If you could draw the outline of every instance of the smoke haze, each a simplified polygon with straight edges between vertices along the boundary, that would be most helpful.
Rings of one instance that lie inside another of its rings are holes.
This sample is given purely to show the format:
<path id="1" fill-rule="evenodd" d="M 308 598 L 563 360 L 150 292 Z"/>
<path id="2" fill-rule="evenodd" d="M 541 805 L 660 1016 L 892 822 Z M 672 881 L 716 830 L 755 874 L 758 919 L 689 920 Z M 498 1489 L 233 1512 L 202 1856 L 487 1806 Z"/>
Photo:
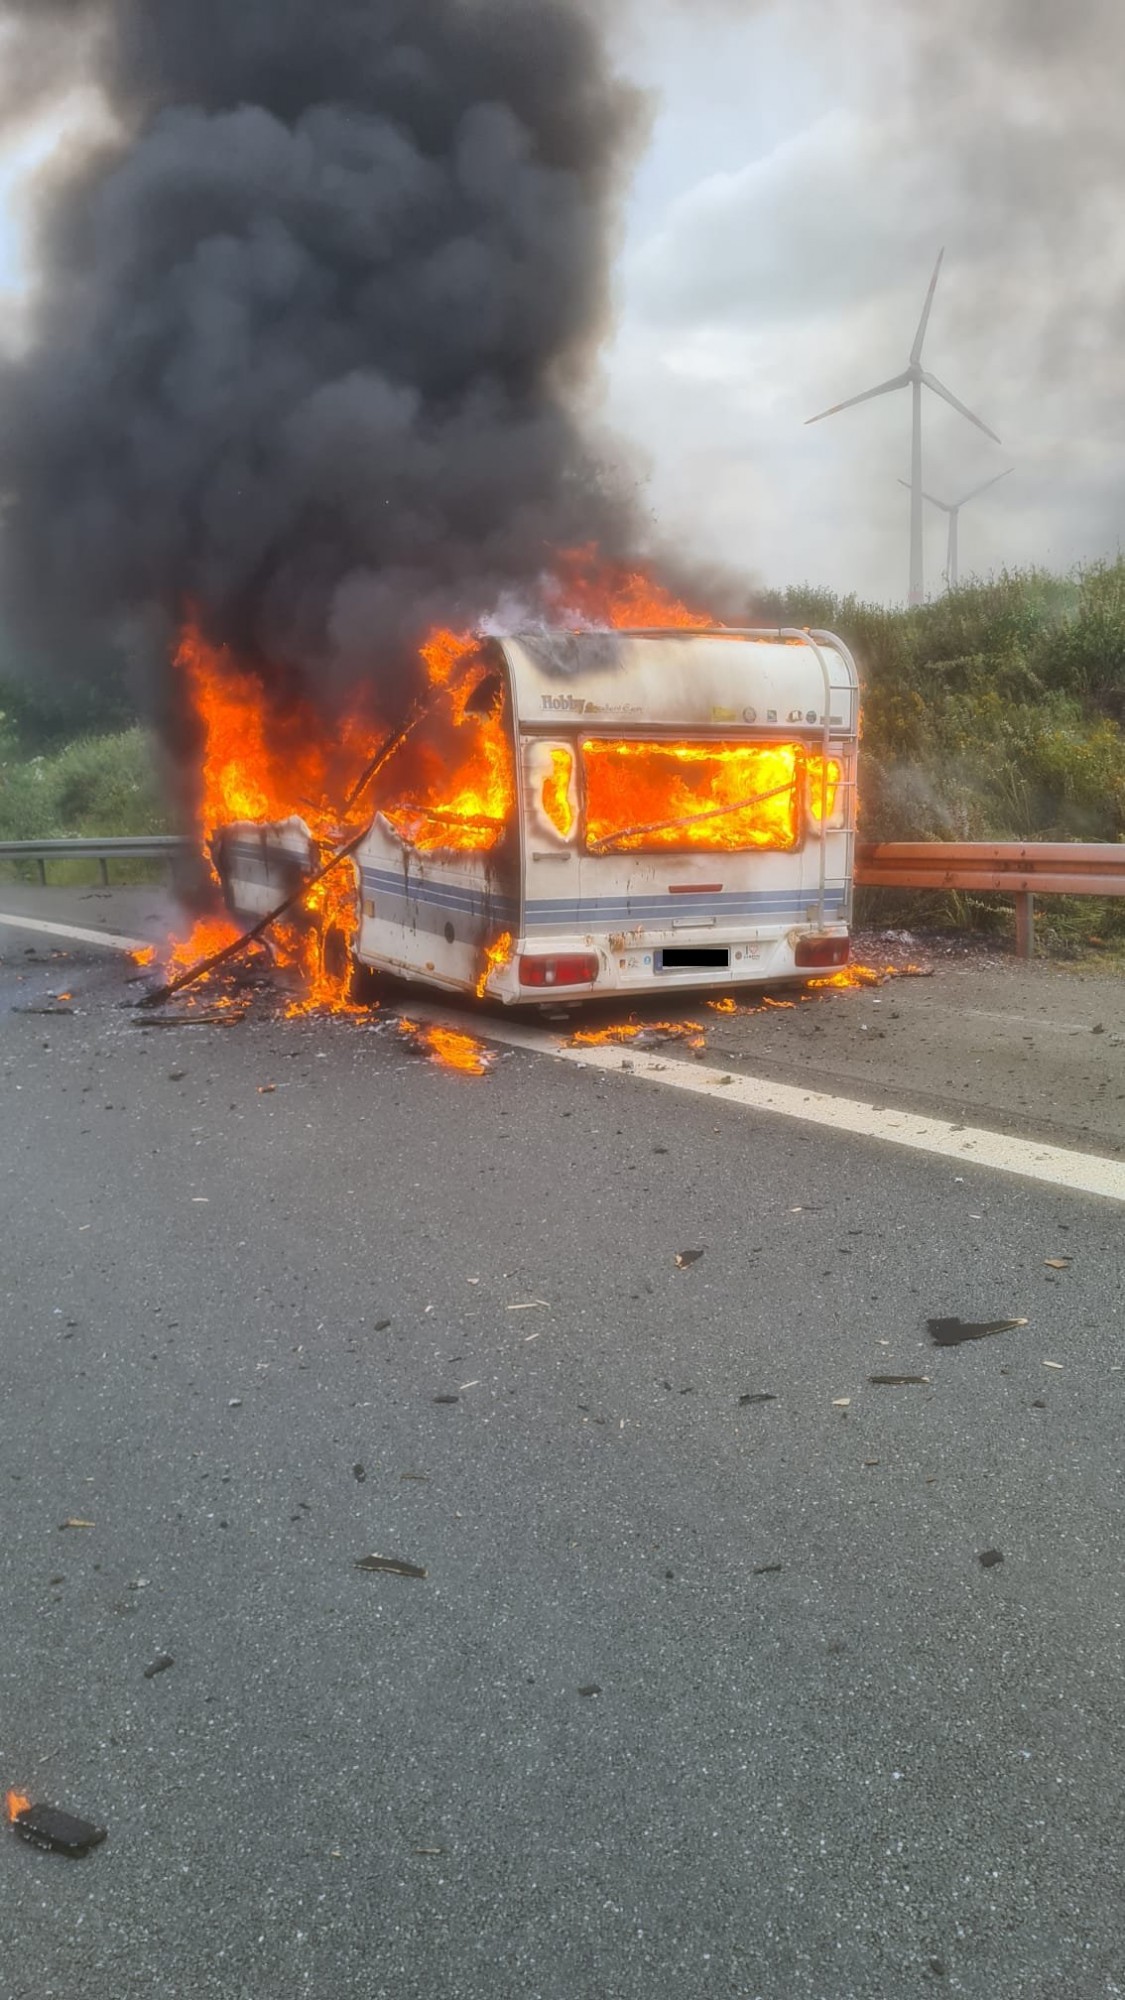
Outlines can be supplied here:
<path id="1" fill-rule="evenodd" d="M 644 126 L 643 99 L 614 76 L 593 16 L 578 0 L 316 0 L 102 0 L 0 0 L 11 87 L 0 114 L 17 121 L 53 78 L 57 89 L 94 69 L 122 135 L 58 173 L 41 198 L 33 332 L 26 352 L 0 367 L 0 462 L 5 491 L 4 604 L 40 657 L 63 656 L 79 633 L 138 623 L 166 639 L 190 605 L 211 637 L 329 691 L 403 656 L 427 625 L 480 618 L 505 591 L 532 590 L 553 548 L 596 538 L 610 555 L 625 551 L 634 534 L 631 500 L 585 439 L 581 402 L 607 322 L 618 197 Z"/>

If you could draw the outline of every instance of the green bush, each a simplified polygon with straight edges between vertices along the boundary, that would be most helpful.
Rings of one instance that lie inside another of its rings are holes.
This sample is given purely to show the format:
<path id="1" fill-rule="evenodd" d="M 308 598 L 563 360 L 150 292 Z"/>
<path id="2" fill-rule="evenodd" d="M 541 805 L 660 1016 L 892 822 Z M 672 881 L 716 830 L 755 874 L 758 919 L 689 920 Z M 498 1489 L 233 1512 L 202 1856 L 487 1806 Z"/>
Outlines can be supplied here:
<path id="1" fill-rule="evenodd" d="M 121 836 L 154 834 L 169 830 L 167 814 L 159 786 L 153 742 L 148 733 L 137 727 L 114 735 L 79 740 L 51 755 L 19 760 L 0 736 L 0 839 L 29 840 L 92 835 Z"/>

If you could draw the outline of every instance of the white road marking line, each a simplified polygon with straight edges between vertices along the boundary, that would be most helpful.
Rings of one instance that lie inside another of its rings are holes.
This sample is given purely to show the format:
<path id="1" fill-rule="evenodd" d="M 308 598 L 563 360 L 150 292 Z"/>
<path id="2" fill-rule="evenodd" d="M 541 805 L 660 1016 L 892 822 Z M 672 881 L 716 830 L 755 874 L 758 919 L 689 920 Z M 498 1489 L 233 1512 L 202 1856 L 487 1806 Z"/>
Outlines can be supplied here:
<path id="1" fill-rule="evenodd" d="M 763 1080 L 611 1045 L 572 1047 L 560 1038 L 515 1022 L 481 1021 L 422 1003 L 411 1010 L 428 1021 L 595 1070 L 647 1080 L 730 1106 L 786 1117 L 996 1171 L 1125 1203 L 1125 1162 L 975 1128 Z M 127 952 L 146 947 L 147 941 L 0 913 L 0 924 Z"/>
<path id="2" fill-rule="evenodd" d="M 550 1056 L 581 1067 L 652 1082 L 712 1100 L 714 1104 L 780 1116 L 946 1158 L 961 1165 L 976 1166 L 1125 1203 L 1125 1161 L 1065 1149 L 1042 1142 L 926 1117 L 896 1108 L 881 1109 L 867 1103 L 703 1066 L 616 1045 L 570 1047 L 562 1038 L 512 1022 L 466 1022 L 465 1017 L 422 1006 L 414 1011 L 431 1021 L 473 1030 L 480 1037 Z M 622 1072 L 623 1059 L 631 1066 Z"/>
<path id="3" fill-rule="evenodd" d="M 81 943 L 129 953 L 149 946 L 152 941 L 138 938 L 126 937 L 107 932 L 95 931 L 71 925 L 56 923 L 14 914 L 0 913 L 0 925 L 35 933 L 62 938 L 72 942 Z"/>

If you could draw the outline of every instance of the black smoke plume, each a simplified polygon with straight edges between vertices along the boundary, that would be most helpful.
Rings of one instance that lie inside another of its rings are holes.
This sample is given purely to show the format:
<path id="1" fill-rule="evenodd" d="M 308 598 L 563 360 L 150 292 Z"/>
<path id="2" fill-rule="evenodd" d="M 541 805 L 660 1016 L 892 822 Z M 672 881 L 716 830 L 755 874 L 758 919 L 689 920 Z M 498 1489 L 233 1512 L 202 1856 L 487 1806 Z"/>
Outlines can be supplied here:
<path id="1" fill-rule="evenodd" d="M 396 671 L 426 626 L 484 616 L 508 592 L 532 593 L 555 548 L 595 539 L 611 557 L 629 548 L 635 527 L 623 477 L 605 471 L 581 423 L 581 399 L 607 318 L 617 195 L 643 125 L 644 104 L 614 77 L 594 11 L 581 0 L 18 0 L 0 0 L 10 85 L 0 116 L 18 120 L 46 89 L 93 75 L 115 118 L 115 135 L 54 173 L 40 196 L 33 330 L 24 352 L 0 366 L 1 562 L 5 613 L 41 663 L 89 655 L 91 636 L 143 628 L 161 656 L 189 607 L 211 638 L 329 698 L 362 674 Z"/>

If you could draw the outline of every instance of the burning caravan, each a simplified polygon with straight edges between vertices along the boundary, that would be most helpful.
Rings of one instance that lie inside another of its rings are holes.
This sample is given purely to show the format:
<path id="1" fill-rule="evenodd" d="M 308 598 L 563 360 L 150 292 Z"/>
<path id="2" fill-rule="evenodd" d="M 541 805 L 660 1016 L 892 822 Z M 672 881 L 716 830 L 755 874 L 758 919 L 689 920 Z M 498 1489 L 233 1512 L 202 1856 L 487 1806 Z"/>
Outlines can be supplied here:
<path id="1" fill-rule="evenodd" d="M 392 762 L 380 777 L 380 806 L 353 857 L 355 904 L 348 947 L 358 967 L 508 1004 L 774 983 L 845 965 L 849 954 L 859 718 L 857 671 L 847 645 L 827 631 L 650 630 L 529 632 L 482 640 L 475 660 L 484 663 L 459 725 L 487 733 L 488 764 L 503 780 L 483 802 L 456 782 L 419 792 Z M 277 826 L 228 826 L 213 847 L 229 906 L 241 917 L 261 916 L 315 866 L 319 854 L 305 824 L 295 818 Z"/>

